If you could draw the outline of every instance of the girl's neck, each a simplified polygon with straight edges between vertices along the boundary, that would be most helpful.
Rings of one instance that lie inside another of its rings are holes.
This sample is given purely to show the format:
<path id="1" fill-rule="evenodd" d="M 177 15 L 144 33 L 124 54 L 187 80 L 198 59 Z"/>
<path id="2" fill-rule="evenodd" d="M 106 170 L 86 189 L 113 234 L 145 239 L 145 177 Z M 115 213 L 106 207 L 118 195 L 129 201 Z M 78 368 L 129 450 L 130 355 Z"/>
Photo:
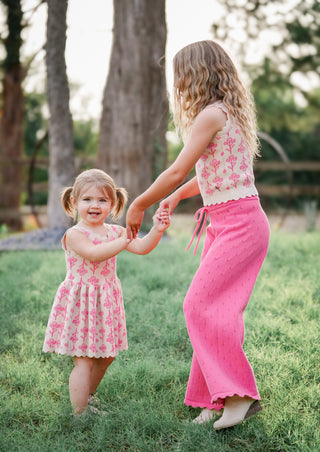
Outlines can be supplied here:
<path id="1" fill-rule="evenodd" d="M 79 220 L 81 221 L 76 225 L 90 231 L 96 234 L 100 235 L 104 235 L 106 230 L 105 222 L 93 224 L 90 224 L 83 220 Z"/>

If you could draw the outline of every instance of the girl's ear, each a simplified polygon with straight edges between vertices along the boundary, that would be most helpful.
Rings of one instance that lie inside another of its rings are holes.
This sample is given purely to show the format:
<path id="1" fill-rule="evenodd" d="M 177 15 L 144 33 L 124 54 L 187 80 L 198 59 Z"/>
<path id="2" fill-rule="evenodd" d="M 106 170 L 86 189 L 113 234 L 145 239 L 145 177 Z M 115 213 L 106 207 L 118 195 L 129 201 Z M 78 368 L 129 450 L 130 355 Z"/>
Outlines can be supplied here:
<path id="1" fill-rule="evenodd" d="M 70 200 L 73 207 L 76 208 L 77 208 L 77 203 L 72 195 L 71 197 L 70 195 Z"/>

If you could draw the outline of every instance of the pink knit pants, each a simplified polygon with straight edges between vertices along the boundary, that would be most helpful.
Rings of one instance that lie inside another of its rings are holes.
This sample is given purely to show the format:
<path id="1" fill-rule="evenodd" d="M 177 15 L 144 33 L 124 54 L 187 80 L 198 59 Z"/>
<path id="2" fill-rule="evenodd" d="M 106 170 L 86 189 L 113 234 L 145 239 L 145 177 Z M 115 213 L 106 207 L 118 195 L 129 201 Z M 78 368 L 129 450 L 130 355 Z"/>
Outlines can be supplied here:
<path id="1" fill-rule="evenodd" d="M 243 350 L 244 332 L 243 315 L 268 248 L 270 232 L 268 220 L 260 205 L 258 197 L 250 197 L 217 205 L 204 207 L 198 211 L 198 216 L 210 216 L 210 225 L 208 226 L 200 265 L 188 290 L 184 303 L 184 312 L 188 331 L 194 352 L 185 400 L 185 404 L 195 407 L 203 407 L 220 410 L 224 405 L 224 398 L 238 394 L 241 398 L 246 395 L 254 399 L 260 399 L 252 369 Z"/>

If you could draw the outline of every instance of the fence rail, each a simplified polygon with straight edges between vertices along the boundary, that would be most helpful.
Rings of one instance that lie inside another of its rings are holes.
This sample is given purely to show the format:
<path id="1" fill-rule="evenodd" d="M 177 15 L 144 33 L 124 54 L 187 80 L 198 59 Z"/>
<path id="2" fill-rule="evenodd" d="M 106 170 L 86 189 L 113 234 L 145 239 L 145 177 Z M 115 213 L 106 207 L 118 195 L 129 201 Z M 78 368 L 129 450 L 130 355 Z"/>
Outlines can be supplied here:
<path id="1" fill-rule="evenodd" d="M 255 162 L 254 169 L 256 176 L 263 173 L 270 172 L 283 172 L 287 174 L 287 183 L 278 184 L 259 182 L 259 177 L 256 177 L 256 183 L 258 191 L 262 197 L 270 198 L 275 196 L 287 198 L 290 201 L 293 197 L 300 196 L 308 196 L 314 198 L 320 198 L 320 184 L 306 185 L 298 185 L 294 183 L 294 173 L 299 172 L 320 172 L 320 161 L 300 161 L 290 162 L 288 159 L 280 161 L 268 161 L 258 160 Z M 34 215 L 39 224 L 38 215 L 43 215 L 46 208 L 45 206 L 36 206 L 33 202 L 33 193 L 44 192 L 48 191 L 48 182 L 34 182 L 32 179 L 34 171 L 30 171 L 32 158 L 23 157 L 14 161 L 1 159 L 1 166 L 7 165 L 18 164 L 28 168 L 28 175 L 25 189 L 26 189 L 29 195 L 29 202 L 30 206 L 22 207 L 20 213 L 24 216 L 30 213 Z M 82 168 L 89 165 L 95 166 L 95 158 L 90 156 L 76 157 L 76 171 L 80 172 Z M 49 157 L 38 157 L 34 163 L 34 167 L 47 169 L 49 164 Z M 14 213 L 9 211 L 1 210 L 1 220 L 11 217 Z"/>
<path id="2" fill-rule="evenodd" d="M 315 184 L 309 185 L 296 185 L 293 180 L 293 184 L 277 184 L 261 183 L 257 182 L 257 187 L 261 195 L 266 197 L 277 196 L 302 196 L 307 196 L 320 197 L 320 185 Z M 282 161 L 269 161 L 257 160 L 254 165 L 254 170 L 256 174 L 270 171 L 279 172 L 286 172 L 288 169 L 288 164 Z M 290 162 L 290 172 L 320 172 L 320 161 L 298 161 L 294 162 Z M 87 164 L 95 165 L 95 159 L 91 157 L 77 157 L 76 168 L 80 169 Z M 32 183 L 34 192 L 45 191 L 48 189 L 48 182 Z M 42 158 L 37 160 L 37 167 L 48 168 L 49 158 Z M 23 159 L 23 164 L 27 165 L 29 163 L 28 159 Z"/>

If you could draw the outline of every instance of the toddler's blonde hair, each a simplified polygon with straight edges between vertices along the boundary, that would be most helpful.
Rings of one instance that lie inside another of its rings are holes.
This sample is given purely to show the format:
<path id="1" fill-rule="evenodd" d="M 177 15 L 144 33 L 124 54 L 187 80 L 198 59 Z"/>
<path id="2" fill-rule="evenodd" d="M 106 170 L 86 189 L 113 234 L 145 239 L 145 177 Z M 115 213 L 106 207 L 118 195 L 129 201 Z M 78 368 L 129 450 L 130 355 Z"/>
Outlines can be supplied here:
<path id="1" fill-rule="evenodd" d="M 231 59 L 221 46 L 212 40 L 206 40 L 193 43 L 180 50 L 175 56 L 173 61 L 174 79 L 174 121 L 178 130 L 182 135 L 187 134 L 194 119 L 205 107 L 216 101 L 220 101 L 225 105 L 235 120 L 243 135 L 253 158 L 259 154 L 259 150 L 255 109 L 252 95 L 244 86 Z"/>
<path id="2" fill-rule="evenodd" d="M 61 196 L 62 205 L 67 214 L 76 220 L 77 216 L 77 212 L 71 200 L 71 196 L 75 202 L 77 202 L 83 191 L 88 185 L 94 185 L 102 190 L 109 198 L 111 202 L 111 215 L 113 219 L 119 217 L 123 212 L 123 210 L 127 201 L 127 191 L 123 188 L 117 188 L 113 179 L 103 171 L 99 169 L 90 169 L 79 174 L 76 178 L 73 186 L 65 188 Z"/>

